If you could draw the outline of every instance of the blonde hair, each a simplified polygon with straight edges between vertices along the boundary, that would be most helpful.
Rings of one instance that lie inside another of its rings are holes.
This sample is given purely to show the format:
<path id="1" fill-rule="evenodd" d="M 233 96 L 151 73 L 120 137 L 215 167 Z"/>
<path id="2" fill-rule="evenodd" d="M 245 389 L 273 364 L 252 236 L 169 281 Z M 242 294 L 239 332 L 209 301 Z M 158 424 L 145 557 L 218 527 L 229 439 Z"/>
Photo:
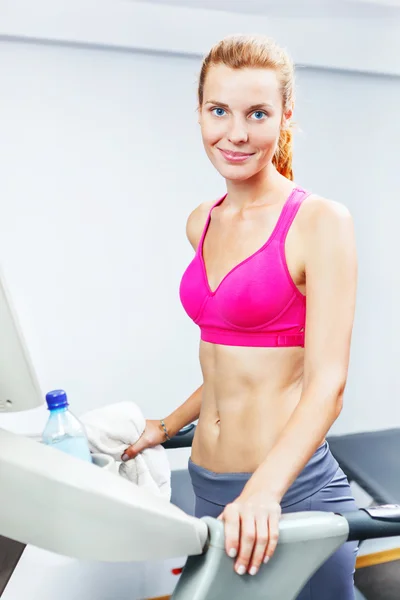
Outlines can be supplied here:
<path id="1" fill-rule="evenodd" d="M 214 65 L 223 64 L 233 69 L 250 68 L 266 68 L 275 70 L 278 75 L 282 100 L 283 111 L 290 109 L 294 102 L 294 66 L 290 56 L 271 39 L 261 35 L 253 35 L 235 34 L 224 38 L 213 47 L 203 60 L 199 77 L 198 94 L 199 108 L 203 102 L 203 93 L 206 76 L 210 67 Z M 293 180 L 292 162 L 293 142 L 293 136 L 291 128 L 281 128 L 278 144 L 272 161 L 278 171 L 288 179 Z"/>

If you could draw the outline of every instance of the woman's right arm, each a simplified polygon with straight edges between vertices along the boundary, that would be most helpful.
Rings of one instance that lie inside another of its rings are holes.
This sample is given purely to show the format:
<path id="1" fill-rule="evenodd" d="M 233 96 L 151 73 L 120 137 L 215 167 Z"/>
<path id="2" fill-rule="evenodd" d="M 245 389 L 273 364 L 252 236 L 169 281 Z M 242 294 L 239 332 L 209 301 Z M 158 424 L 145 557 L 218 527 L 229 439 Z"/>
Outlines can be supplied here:
<path id="1" fill-rule="evenodd" d="M 201 399 L 203 383 L 188 399 L 167 417 L 163 419 L 170 439 L 177 434 L 183 427 L 198 419 L 200 414 Z M 167 437 L 161 424 L 161 420 L 155 420 L 147 419 L 144 431 L 137 442 L 126 448 L 121 458 L 124 461 L 135 458 L 141 452 L 147 448 L 156 446 L 166 441 Z"/>
<path id="2" fill-rule="evenodd" d="M 199 418 L 202 398 L 202 393 L 203 383 L 187 400 L 168 416 L 163 419 L 169 436 L 171 438 L 177 434 L 181 429 Z M 164 437 L 163 442 L 167 439 L 160 423 L 161 430 Z"/>

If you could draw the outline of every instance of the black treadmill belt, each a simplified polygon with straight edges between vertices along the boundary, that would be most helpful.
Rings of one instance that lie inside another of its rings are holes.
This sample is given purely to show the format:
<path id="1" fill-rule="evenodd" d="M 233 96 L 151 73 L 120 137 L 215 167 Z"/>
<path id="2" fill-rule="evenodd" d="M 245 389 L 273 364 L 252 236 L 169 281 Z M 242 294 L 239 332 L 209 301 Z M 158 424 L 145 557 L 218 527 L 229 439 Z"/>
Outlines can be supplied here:
<path id="1" fill-rule="evenodd" d="M 383 504 L 400 503 L 400 428 L 328 437 L 328 442 L 332 453 L 349 479 L 356 482 L 378 503 Z"/>

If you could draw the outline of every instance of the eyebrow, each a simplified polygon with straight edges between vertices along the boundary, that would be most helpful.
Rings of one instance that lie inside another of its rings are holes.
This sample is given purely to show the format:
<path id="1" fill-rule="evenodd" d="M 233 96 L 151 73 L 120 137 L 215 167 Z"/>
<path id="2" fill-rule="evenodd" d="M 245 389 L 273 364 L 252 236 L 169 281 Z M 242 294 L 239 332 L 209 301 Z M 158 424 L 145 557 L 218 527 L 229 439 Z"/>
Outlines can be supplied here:
<path id="1" fill-rule="evenodd" d="M 247 110 L 256 110 L 264 108 L 271 109 L 273 109 L 273 106 L 269 104 L 265 103 L 258 103 L 260 104 L 255 104 L 250 106 Z M 210 99 L 205 102 L 205 104 L 214 104 L 220 107 L 225 108 L 230 108 L 227 104 Z"/>

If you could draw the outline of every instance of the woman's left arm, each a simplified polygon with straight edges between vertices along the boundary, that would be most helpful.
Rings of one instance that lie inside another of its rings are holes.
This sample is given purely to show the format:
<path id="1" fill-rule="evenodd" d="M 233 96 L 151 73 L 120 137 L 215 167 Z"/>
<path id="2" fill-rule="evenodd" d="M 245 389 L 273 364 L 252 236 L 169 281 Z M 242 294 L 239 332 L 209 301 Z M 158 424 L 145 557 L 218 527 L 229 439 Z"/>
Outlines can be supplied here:
<path id="1" fill-rule="evenodd" d="M 285 428 L 266 458 L 254 472 L 238 498 L 227 506 L 218 518 L 225 522 L 225 539 L 227 552 L 231 556 L 238 554 L 234 569 L 241 574 L 247 571 L 254 575 L 262 562 L 266 562 L 272 556 L 277 544 L 281 511 L 280 502 L 285 493 L 305 466 L 341 412 L 343 395 L 347 378 L 355 306 L 357 279 L 357 261 L 353 223 L 350 213 L 343 205 L 320 198 L 314 198 L 305 209 L 307 226 L 304 244 L 306 283 L 306 321 L 303 386 L 300 400 Z"/>

